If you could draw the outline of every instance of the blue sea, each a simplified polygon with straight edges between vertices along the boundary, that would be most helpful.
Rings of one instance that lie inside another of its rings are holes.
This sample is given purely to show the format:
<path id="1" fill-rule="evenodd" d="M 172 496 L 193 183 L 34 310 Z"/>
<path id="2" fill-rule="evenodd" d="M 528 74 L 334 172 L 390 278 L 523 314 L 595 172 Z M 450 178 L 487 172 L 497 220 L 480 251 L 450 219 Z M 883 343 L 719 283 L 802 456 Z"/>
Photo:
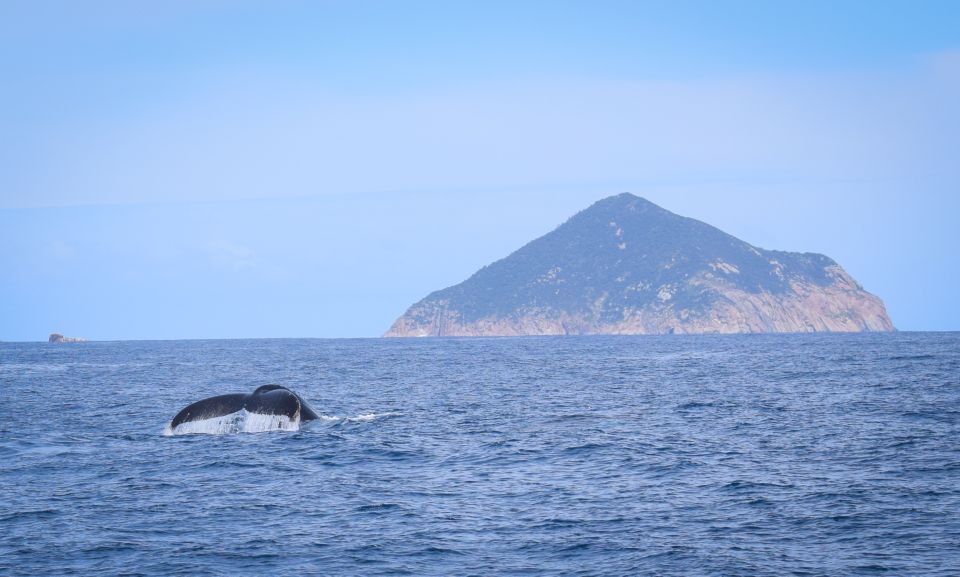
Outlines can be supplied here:
<path id="1" fill-rule="evenodd" d="M 577 337 L 394 340 L 249 340 L 0 344 L 0 575 L 504 575 L 717 576 L 960 575 L 960 332 L 844 335 Z M 249 425 L 213 428 L 205 434 L 171 434 L 166 425 L 183 406 L 209 395 L 250 391 L 265 383 L 280 383 L 300 393 L 324 417 L 280 430 L 248 433 Z"/>

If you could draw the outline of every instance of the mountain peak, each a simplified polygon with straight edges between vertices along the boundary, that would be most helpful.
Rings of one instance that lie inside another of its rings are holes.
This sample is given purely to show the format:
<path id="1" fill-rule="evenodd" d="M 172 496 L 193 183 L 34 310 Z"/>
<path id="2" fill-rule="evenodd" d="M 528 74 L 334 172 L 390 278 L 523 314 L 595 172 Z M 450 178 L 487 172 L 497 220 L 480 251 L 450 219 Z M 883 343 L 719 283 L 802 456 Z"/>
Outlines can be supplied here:
<path id="1" fill-rule="evenodd" d="M 597 201 L 589 207 L 583 210 L 588 211 L 596 209 L 602 209 L 606 210 L 613 209 L 640 212 L 649 210 L 669 212 L 652 202 L 643 197 L 628 192 L 624 192 L 619 194 L 603 198 Z"/>
<path id="2" fill-rule="evenodd" d="M 866 292 L 835 262 L 824 255 L 761 250 L 705 223 L 673 213 L 629 192 L 601 199 L 569 219 L 552 232 L 528 243 L 507 257 L 482 268 L 463 283 L 433 293 L 411 307 L 389 330 L 387 336 L 606 333 L 726 332 L 781 332 L 893 330 L 880 300 Z"/>

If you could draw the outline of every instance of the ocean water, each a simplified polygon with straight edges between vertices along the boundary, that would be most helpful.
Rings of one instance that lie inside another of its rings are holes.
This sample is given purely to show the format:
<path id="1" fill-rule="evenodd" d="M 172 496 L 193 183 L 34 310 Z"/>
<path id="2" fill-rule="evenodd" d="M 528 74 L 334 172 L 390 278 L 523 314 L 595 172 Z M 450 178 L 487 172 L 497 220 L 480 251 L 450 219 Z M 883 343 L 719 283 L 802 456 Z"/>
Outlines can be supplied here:
<path id="1" fill-rule="evenodd" d="M 610 337 L 388 340 L 272 340 L 0 344 L 0 575 L 11 575 L 824 575 L 960 576 L 960 333 L 867 335 Z M 299 392 L 324 418 L 307 423 L 277 422 L 240 414 L 175 435 L 165 427 L 181 407 L 209 395 L 249 391 L 265 383 L 281 383 Z"/>

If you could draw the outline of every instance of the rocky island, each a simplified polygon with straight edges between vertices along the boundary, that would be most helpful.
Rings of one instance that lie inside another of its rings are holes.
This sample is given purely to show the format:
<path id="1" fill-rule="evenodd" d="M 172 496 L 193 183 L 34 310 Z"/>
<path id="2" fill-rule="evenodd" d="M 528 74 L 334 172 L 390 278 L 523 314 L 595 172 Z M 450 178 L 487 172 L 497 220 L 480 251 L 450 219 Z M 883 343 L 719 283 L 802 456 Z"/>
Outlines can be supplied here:
<path id="1" fill-rule="evenodd" d="M 63 335 L 59 333 L 51 333 L 48 339 L 48 342 L 53 343 L 73 343 L 86 342 L 87 339 L 80 337 L 68 337 Z"/>
<path id="2" fill-rule="evenodd" d="M 534 240 L 507 257 L 485 267 L 460 284 L 432 293 L 410 307 L 383 336 L 389 337 L 602 334 L 747 333 L 894 331 L 882 300 L 866 291 L 839 264 L 823 254 L 786 252 L 757 248 L 705 223 L 670 212 L 642 198 L 626 193 L 598 201 L 548 234 Z"/>

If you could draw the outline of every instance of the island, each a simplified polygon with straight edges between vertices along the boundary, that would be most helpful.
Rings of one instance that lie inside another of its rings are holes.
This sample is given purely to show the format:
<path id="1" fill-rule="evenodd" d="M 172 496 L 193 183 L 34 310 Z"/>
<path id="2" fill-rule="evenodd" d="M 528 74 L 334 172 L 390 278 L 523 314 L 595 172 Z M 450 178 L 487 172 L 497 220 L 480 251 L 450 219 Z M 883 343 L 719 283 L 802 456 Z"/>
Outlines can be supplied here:
<path id="1" fill-rule="evenodd" d="M 430 293 L 400 316 L 386 332 L 385 337 L 628 334 L 783 333 L 884 331 L 895 330 L 881 299 L 868 292 L 835 261 L 822 254 L 767 250 L 751 245 L 701 221 L 677 215 L 633 194 L 625 193 L 600 200 L 549 233 L 529 243 L 503 259 L 484 267 L 460 284 Z"/>
<path id="2" fill-rule="evenodd" d="M 80 337 L 68 337 L 63 335 L 59 333 L 51 333 L 48 339 L 48 342 L 53 343 L 75 343 L 86 342 L 87 339 Z"/>

